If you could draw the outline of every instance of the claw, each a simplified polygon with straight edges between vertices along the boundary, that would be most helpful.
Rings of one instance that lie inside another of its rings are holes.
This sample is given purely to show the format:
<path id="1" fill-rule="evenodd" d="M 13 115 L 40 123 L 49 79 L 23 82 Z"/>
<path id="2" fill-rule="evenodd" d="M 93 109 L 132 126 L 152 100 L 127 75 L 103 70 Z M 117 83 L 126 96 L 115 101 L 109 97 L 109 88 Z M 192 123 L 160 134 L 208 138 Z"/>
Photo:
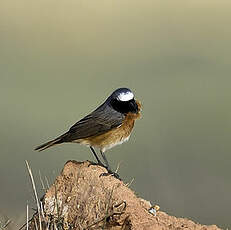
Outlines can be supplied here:
<path id="1" fill-rule="evenodd" d="M 118 173 L 114 172 L 113 172 L 110 170 L 109 169 L 107 173 L 103 173 L 99 176 L 101 177 L 102 176 L 110 176 L 110 175 L 116 178 L 117 179 L 121 180 L 121 178 L 120 178 Z"/>

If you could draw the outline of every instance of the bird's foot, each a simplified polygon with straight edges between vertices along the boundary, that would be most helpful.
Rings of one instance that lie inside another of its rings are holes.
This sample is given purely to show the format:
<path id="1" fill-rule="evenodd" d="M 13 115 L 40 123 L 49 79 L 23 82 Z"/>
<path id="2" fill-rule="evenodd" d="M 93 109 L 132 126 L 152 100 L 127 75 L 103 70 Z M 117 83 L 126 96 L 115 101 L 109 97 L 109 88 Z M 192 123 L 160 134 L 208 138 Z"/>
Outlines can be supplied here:
<path id="1" fill-rule="evenodd" d="M 121 179 L 118 173 L 114 172 L 109 169 L 106 169 L 109 171 L 107 173 L 103 173 L 99 176 L 101 177 L 102 176 L 110 176 L 110 175 L 116 178 L 117 179 L 121 180 Z"/>
<path id="2" fill-rule="evenodd" d="M 96 165 L 99 166 L 106 168 L 108 172 L 100 174 L 100 178 L 102 176 L 110 176 L 110 175 L 115 177 L 117 179 L 121 180 L 121 179 L 118 173 L 117 172 L 113 172 L 111 169 L 106 166 L 101 162 L 96 163 L 94 162 L 89 161 L 90 165 L 89 163 L 88 167 L 92 165 Z"/>

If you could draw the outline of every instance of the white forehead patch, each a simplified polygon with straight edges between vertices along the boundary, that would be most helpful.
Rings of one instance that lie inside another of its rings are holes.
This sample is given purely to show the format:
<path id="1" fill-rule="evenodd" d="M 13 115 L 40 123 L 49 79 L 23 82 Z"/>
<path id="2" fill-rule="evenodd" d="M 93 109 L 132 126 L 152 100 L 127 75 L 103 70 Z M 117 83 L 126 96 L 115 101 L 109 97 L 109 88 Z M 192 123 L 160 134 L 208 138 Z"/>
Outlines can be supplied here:
<path id="1" fill-rule="evenodd" d="M 128 91 L 129 92 L 124 93 L 124 92 L 119 94 L 118 97 L 119 100 L 122 101 L 128 101 L 133 99 L 134 97 L 133 93 Z"/>

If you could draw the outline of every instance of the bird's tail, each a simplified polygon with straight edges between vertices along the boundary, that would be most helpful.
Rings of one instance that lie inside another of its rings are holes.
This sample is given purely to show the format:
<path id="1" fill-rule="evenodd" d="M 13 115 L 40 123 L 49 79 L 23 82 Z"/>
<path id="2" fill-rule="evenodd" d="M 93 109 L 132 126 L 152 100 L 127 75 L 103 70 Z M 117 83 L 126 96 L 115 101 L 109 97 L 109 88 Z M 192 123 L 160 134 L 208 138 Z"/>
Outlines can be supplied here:
<path id="1" fill-rule="evenodd" d="M 65 134 L 63 135 L 62 135 L 53 140 L 47 142 L 41 145 L 36 147 L 34 150 L 42 151 L 48 148 L 61 143 L 63 142 L 63 138 Z"/>

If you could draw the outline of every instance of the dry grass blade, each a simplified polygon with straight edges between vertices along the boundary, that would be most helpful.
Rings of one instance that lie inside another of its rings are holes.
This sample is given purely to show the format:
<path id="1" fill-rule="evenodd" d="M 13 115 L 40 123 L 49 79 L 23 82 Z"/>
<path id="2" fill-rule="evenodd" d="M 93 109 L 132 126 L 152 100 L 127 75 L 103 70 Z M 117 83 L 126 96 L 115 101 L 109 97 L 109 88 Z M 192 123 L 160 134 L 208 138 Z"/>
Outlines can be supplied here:
<path id="1" fill-rule="evenodd" d="M 42 187 L 42 188 L 45 192 L 46 190 L 42 177 L 40 169 L 39 171 L 39 177 Z"/>
<path id="2" fill-rule="evenodd" d="M 25 223 L 17 230 L 21 230 L 24 229 L 27 225 L 28 222 L 28 229 L 29 227 L 29 223 L 34 219 L 34 215 L 32 218 L 28 220 L 29 221 Z"/>
<path id="3" fill-rule="evenodd" d="M 50 186 L 49 183 L 48 178 L 45 176 L 46 183 L 47 187 L 48 190 Z"/>
<path id="4" fill-rule="evenodd" d="M 121 163 L 122 162 L 119 162 L 115 171 L 115 173 L 118 173 Z"/>
<path id="5" fill-rule="evenodd" d="M 133 177 L 132 180 L 128 183 L 124 185 L 127 187 L 131 187 L 129 186 L 133 183 L 134 179 Z"/>
<path id="6" fill-rule="evenodd" d="M 37 206 L 39 219 L 39 229 L 42 230 L 41 216 L 40 213 L 41 209 L 40 211 L 40 204 L 39 202 L 36 188 L 33 176 L 32 171 L 30 167 L 28 162 L 26 161 L 25 160 L 26 164 L 29 174 L 31 181 L 34 194 Z"/>
<path id="7" fill-rule="evenodd" d="M 29 228 L 29 210 L 28 205 L 27 203 L 26 212 L 26 230 L 30 229 Z"/>
<path id="8" fill-rule="evenodd" d="M 3 225 L 0 221 L 0 230 L 6 229 L 6 228 L 11 222 L 10 218 L 9 220 L 7 220 Z"/>

